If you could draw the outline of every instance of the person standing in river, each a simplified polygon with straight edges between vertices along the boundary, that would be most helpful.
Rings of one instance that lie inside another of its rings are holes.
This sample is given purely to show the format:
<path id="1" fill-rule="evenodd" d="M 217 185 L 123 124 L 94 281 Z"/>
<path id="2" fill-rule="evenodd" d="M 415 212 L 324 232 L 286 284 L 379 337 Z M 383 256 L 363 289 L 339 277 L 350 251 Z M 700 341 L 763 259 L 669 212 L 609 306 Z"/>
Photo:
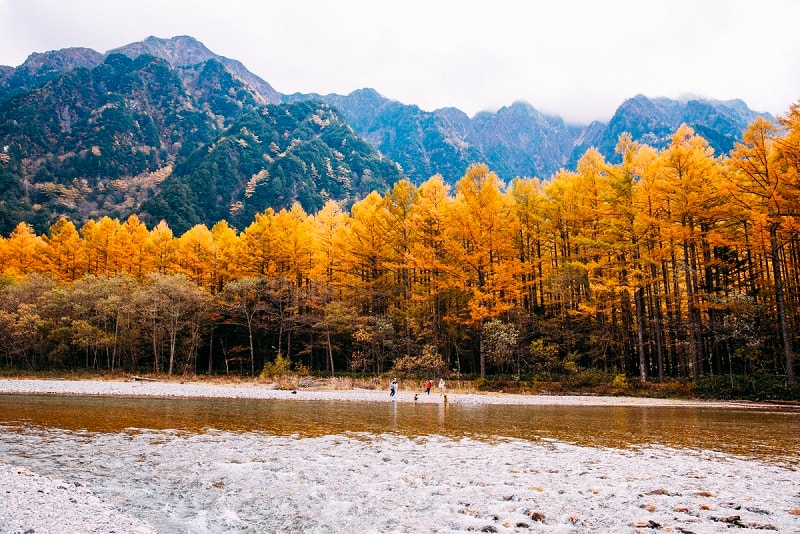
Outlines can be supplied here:
<path id="1" fill-rule="evenodd" d="M 394 396 L 396 392 L 398 386 L 397 379 L 393 378 L 390 384 L 390 396 Z"/>
<path id="2" fill-rule="evenodd" d="M 432 388 L 432 383 L 431 379 L 428 379 L 425 385 L 425 390 L 426 394 L 430 395 L 431 386 Z"/>
<path id="3" fill-rule="evenodd" d="M 445 382 L 443 378 L 440 378 L 438 386 L 440 393 L 444 394 L 445 390 Z"/>

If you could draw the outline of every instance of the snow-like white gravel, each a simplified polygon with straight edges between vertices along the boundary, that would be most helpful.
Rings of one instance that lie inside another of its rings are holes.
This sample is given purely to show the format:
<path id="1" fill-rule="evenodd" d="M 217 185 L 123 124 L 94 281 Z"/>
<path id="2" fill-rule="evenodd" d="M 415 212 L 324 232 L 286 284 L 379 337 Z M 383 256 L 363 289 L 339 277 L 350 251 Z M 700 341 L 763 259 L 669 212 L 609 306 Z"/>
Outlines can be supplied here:
<path id="1" fill-rule="evenodd" d="M 796 471 L 723 455 L 657 447 L 629 450 L 581 447 L 558 442 L 533 443 L 522 440 L 483 441 L 434 437 L 411 439 L 393 435 L 370 436 L 346 435 L 299 439 L 227 432 L 185 435 L 162 432 L 93 435 L 33 433 L 20 439 L 19 447 L 37 447 L 37 455 L 61 455 L 59 474 L 82 485 L 78 486 L 4 468 L 0 532 L 146 532 L 150 529 L 159 532 L 528 532 L 723 532 L 733 527 L 800 533 L 800 516 L 792 515 L 800 505 L 800 478 Z M 101 499 L 85 492 L 88 485 Z"/>
<path id="2" fill-rule="evenodd" d="M 389 397 L 388 390 L 303 388 L 294 391 L 277 389 L 269 385 L 255 384 L 219 385 L 196 382 L 176 382 L 131 380 L 125 381 L 59 380 L 24 380 L 0 379 L 0 393 L 138 396 L 147 397 L 186 398 L 282 399 L 328 401 L 412 402 L 416 392 L 404 388 L 402 384 L 396 397 Z M 459 393 L 447 390 L 448 402 L 466 404 L 572 405 L 581 406 L 692 406 L 712 407 L 717 406 L 758 406 L 752 403 L 744 403 L 625 397 L 565 395 L 531 395 L 496 393 Z M 419 394 L 418 403 L 442 402 L 442 394 L 434 390 L 430 395 Z"/>
<path id="3" fill-rule="evenodd" d="M 759 531 L 800 532 L 800 472 L 790 467 L 714 452 L 651 446 L 627 449 L 586 447 L 549 440 L 498 439 L 493 441 L 435 436 L 412 438 L 391 434 L 348 434 L 306 438 L 214 431 L 196 434 L 170 431 L 130 430 L 118 433 L 69 432 L 61 430 L 0 428 L 0 533 L 85 532 L 563 532 L 696 532 Z M 389 401 L 387 392 L 360 390 L 289 392 L 253 386 L 238 387 L 149 382 L 0 381 L 0 393 L 48 393 L 94 395 L 150 395 L 172 397 L 278 398 Z M 584 397 L 534 397 L 503 395 L 449 394 L 449 403 L 543 403 L 673 405 L 678 401 Z M 398 401 L 412 402 L 413 393 L 401 391 Z M 417 402 L 443 402 L 432 395 Z"/>
<path id="4" fill-rule="evenodd" d="M 124 532 L 140 534 L 147 534 L 157 532 L 152 526 L 141 520 L 130 516 L 114 508 L 110 503 L 95 496 L 91 490 L 60 480 L 36 474 L 24 467 L 15 467 L 0 464 L 0 533 L 75 533 L 80 532 L 95 533 Z"/>

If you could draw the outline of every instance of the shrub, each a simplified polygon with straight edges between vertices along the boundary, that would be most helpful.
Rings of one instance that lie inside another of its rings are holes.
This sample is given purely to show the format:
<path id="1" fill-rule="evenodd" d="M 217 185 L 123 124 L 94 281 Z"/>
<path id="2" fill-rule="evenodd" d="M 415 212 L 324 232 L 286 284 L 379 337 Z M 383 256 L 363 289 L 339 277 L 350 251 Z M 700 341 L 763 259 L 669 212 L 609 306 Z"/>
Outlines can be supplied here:
<path id="1" fill-rule="evenodd" d="M 626 376 L 623 374 L 617 374 L 614 378 L 612 382 L 612 388 L 615 390 L 622 390 L 626 389 L 628 384 Z"/>
<path id="2" fill-rule="evenodd" d="M 487 389 L 489 386 L 489 382 L 484 378 L 480 377 L 474 380 L 474 388 L 479 391 Z"/>
<path id="3" fill-rule="evenodd" d="M 274 361 L 265 363 L 260 375 L 263 378 L 269 378 L 280 377 L 289 374 L 291 363 L 280 353 L 278 353 Z"/>
<path id="4" fill-rule="evenodd" d="M 298 375 L 299 376 L 310 376 L 311 374 L 311 369 L 308 367 L 299 362 L 295 364 L 294 369 L 294 374 Z"/>

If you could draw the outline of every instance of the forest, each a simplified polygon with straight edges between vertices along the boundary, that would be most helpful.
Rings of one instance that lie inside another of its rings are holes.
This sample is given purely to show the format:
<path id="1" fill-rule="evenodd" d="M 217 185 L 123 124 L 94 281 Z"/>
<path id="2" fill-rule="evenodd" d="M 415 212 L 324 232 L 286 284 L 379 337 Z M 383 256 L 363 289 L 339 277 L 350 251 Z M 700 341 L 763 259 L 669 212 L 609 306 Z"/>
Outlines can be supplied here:
<path id="1" fill-rule="evenodd" d="M 178 374 L 224 373 L 254 376 L 280 365 L 305 373 L 404 373 L 424 375 L 507 376 L 518 380 L 569 375 L 590 370 L 647 382 L 710 377 L 771 375 L 794 384 L 800 281 L 800 102 L 775 122 L 756 118 L 729 155 L 715 155 L 706 140 L 685 125 L 675 132 L 668 147 L 658 150 L 622 135 L 616 148 L 621 162 L 612 164 L 591 148 L 573 171 L 560 171 L 548 179 L 516 178 L 506 185 L 484 164 L 473 164 L 452 188 L 438 175 L 417 186 L 403 179 L 383 193 L 373 191 L 346 211 L 331 200 L 313 215 L 299 207 L 261 212 L 241 231 L 222 220 L 210 228 L 198 224 L 177 237 L 164 222 L 148 229 L 135 214 L 122 221 L 104 216 L 78 227 L 63 218 L 39 236 L 24 222 L 0 240 L 0 366 L 13 369 L 87 369 Z"/>

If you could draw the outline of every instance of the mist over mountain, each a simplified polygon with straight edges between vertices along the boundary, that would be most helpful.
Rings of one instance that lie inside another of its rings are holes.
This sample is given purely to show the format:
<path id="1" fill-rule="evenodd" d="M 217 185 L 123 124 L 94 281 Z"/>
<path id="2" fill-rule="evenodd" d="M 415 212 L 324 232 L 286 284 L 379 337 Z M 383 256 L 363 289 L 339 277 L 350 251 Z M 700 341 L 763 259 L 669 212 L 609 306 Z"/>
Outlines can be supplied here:
<path id="1" fill-rule="evenodd" d="M 682 122 L 707 139 L 718 155 L 728 152 L 749 122 L 759 115 L 740 101 L 680 100 L 635 96 L 622 104 L 608 123 L 568 124 L 559 117 L 541 113 L 528 103 L 518 101 L 493 113 L 483 112 L 471 117 L 456 108 L 443 108 L 430 112 L 383 97 L 374 89 L 360 89 L 348 95 L 281 94 L 236 60 L 216 55 L 193 37 L 183 36 L 166 39 L 152 37 L 102 53 L 83 47 L 31 54 L 20 67 L 0 67 L 0 188 L 0 232 L 6 235 L 21 220 L 32 224 L 40 233 L 62 215 L 78 223 L 105 215 L 123 217 L 138 212 L 150 225 L 164 218 L 176 232 L 197 223 L 212 224 L 224 218 L 242 228 L 259 210 L 288 207 L 296 201 L 311 212 L 330 199 L 347 206 L 373 189 L 382 190 L 404 177 L 418 184 L 437 173 L 454 184 L 472 163 L 484 162 L 506 181 L 518 176 L 547 178 L 562 168 L 573 168 L 587 148 L 594 146 L 611 162 L 617 159 L 614 149 L 620 133 L 629 132 L 634 139 L 661 149 Z"/>

